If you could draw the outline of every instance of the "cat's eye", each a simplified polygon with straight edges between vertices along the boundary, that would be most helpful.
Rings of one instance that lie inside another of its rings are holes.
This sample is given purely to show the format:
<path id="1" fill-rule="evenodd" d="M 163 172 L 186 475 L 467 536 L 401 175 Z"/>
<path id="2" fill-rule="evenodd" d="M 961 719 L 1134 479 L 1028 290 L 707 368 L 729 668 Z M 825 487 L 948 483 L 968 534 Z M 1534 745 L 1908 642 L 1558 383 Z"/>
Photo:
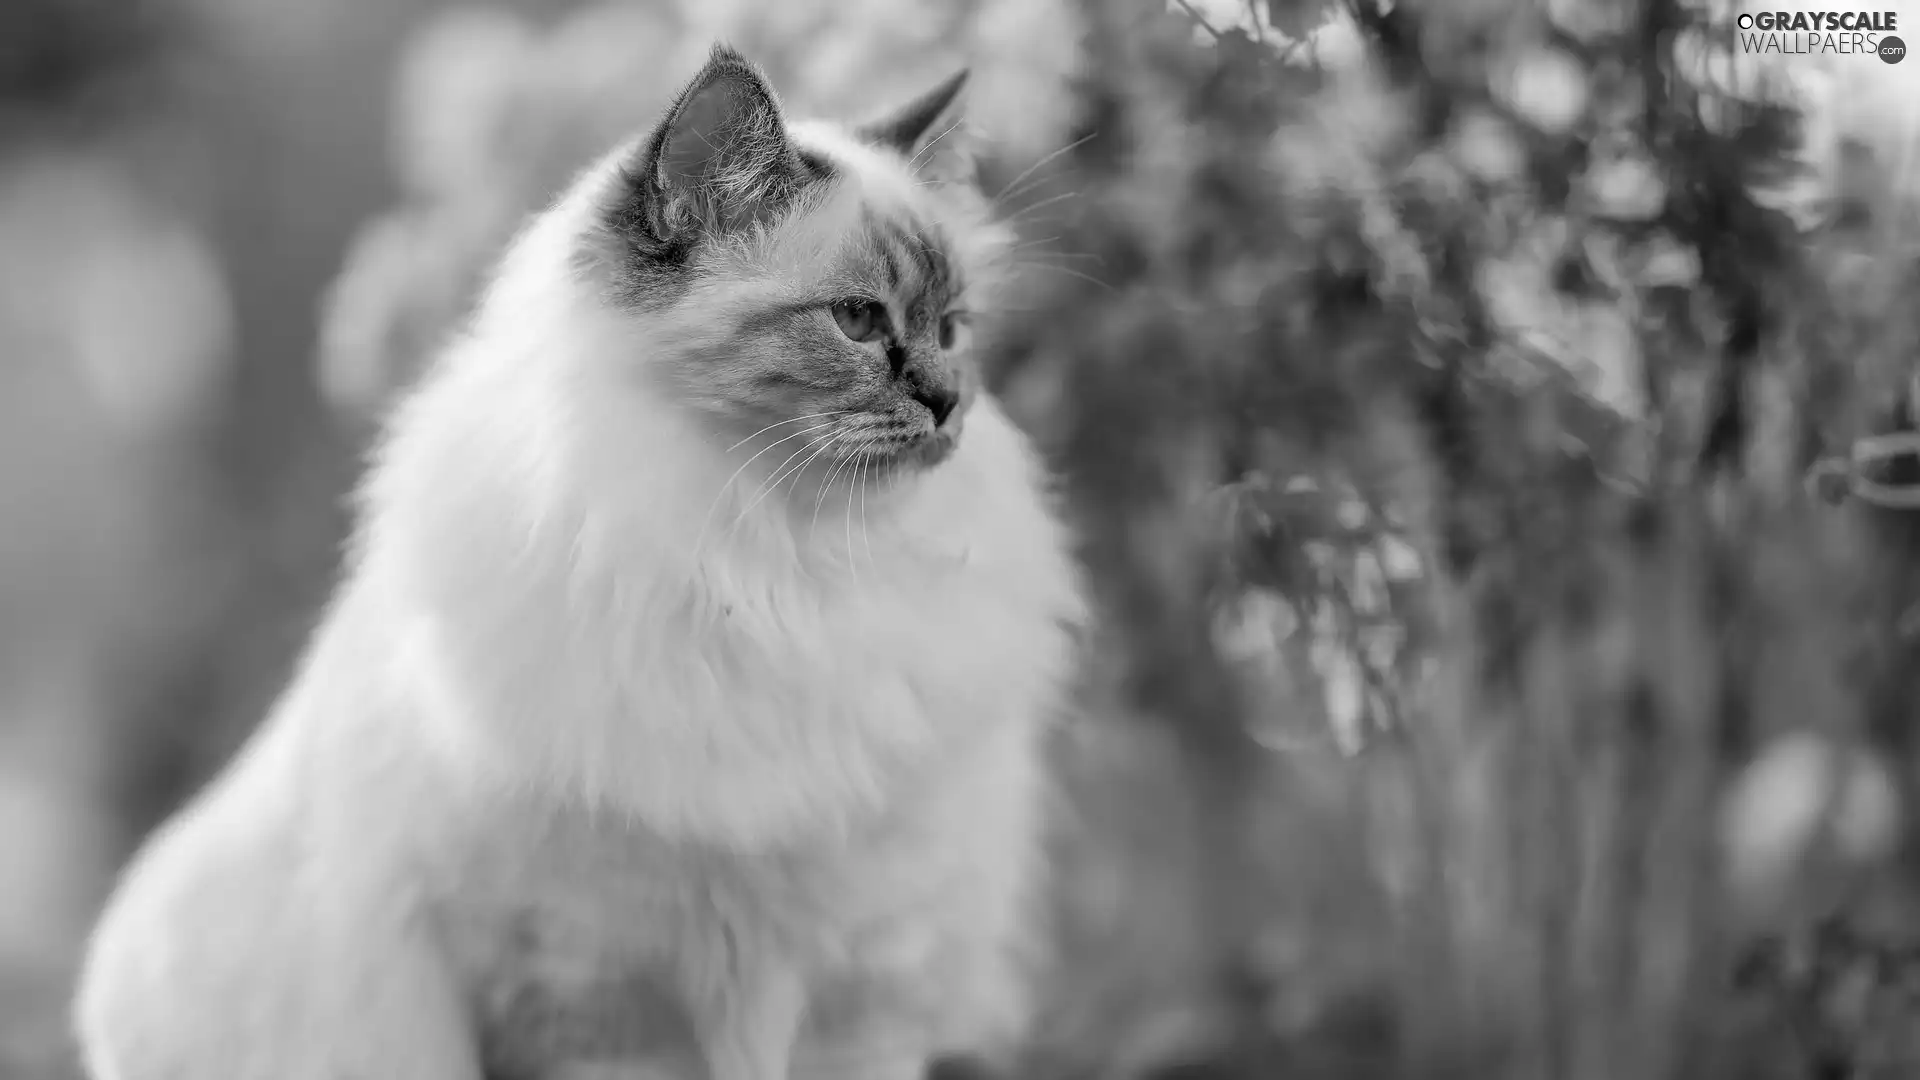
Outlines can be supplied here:
<path id="1" fill-rule="evenodd" d="M 938 328 L 939 347 L 944 351 L 949 351 L 957 347 L 964 340 L 966 317 L 965 312 L 948 312 L 941 317 Z"/>
<path id="2" fill-rule="evenodd" d="M 852 341 L 866 343 L 879 339 L 886 330 L 886 311 L 876 302 L 862 299 L 850 299 L 835 303 L 832 308 L 833 315 L 840 329 Z"/>

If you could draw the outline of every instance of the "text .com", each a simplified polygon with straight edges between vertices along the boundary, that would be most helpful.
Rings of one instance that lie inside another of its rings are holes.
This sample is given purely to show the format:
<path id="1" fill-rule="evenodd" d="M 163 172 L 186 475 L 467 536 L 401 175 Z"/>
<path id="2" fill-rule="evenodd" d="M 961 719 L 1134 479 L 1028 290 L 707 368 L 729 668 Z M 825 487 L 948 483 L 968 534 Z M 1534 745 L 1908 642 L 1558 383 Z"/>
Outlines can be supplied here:
<path id="1" fill-rule="evenodd" d="M 1810 12 L 1769 11 L 1739 14 L 1736 21 L 1742 53 L 1829 55 L 1871 55 L 1890 65 L 1902 61 L 1906 51 L 1904 43 L 1896 34 L 1898 27 L 1897 13 L 1890 11 Z"/>

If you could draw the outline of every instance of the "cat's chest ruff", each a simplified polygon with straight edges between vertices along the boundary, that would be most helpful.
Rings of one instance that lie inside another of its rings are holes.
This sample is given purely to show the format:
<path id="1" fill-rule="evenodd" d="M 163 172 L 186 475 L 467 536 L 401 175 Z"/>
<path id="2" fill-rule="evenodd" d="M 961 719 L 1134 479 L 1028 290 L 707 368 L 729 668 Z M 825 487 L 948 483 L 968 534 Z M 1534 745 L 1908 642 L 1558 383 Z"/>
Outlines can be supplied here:
<path id="1" fill-rule="evenodd" d="M 965 713 L 996 697 L 1016 697 L 1031 691 L 1052 656 L 1058 624 L 1035 589 L 1023 589 L 1016 575 L 994 573 L 974 560 L 975 544 L 966 541 L 868 558 L 855 539 L 855 557 L 820 571 L 729 580 L 691 605 L 691 610 L 718 614 L 686 619 L 684 648 L 712 662 L 714 671 L 735 677 L 730 685 L 744 696 L 761 689 L 789 703 L 817 701 L 839 708 L 909 709 Z"/>

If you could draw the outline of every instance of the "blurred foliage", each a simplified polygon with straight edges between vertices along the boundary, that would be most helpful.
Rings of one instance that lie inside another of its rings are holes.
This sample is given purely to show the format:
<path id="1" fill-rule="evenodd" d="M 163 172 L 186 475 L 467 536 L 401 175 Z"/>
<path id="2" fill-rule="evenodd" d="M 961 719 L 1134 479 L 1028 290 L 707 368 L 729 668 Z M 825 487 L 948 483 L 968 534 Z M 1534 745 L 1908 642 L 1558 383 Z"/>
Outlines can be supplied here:
<path id="1" fill-rule="evenodd" d="M 1266 915 L 1244 887 L 1260 854 L 1241 841 L 1263 785 L 1262 713 L 1276 705 L 1238 678 L 1215 629 L 1223 607 L 1243 619 L 1250 599 L 1280 595 L 1277 638 L 1315 658 L 1330 717 L 1364 746 L 1352 774 L 1385 773 L 1366 842 L 1398 846 L 1378 996 L 1398 1021 L 1394 1076 L 1802 1076 L 1832 1066 L 1832 1043 L 1785 1047 L 1728 989 L 1728 970 L 1758 925 L 1809 913 L 1875 921 L 1875 933 L 1910 934 L 1910 865 L 1895 857 L 1912 775 L 1910 561 L 1902 512 L 1852 503 L 1839 511 L 1814 503 L 1801 478 L 1821 458 L 1908 417 L 1915 337 L 1896 302 L 1858 303 L 1854 282 L 1915 277 L 1911 190 L 1843 174 L 1815 189 L 1835 193 L 1821 206 L 1779 200 L 1809 164 L 1789 102 L 1752 83 L 1704 78 L 1701 53 L 1732 48 L 1722 26 L 1681 2 L 1588 5 L 1361 1 L 1320 18 L 1294 4 L 1278 17 L 1222 22 L 1180 2 L 1090 5 L 1088 136 L 1057 170 L 1072 210 L 1048 223 L 1059 249 L 1098 267 L 1098 280 L 1057 280 L 1007 332 L 1002 360 L 1021 377 L 1053 385 L 1036 423 L 1053 436 L 1079 499 L 1089 554 L 1116 618 L 1130 697 L 1178 730 L 1205 799 L 1194 843 L 1216 849 L 1201 902 L 1221 956 L 1238 958 Z M 1822 798 L 1826 759 L 1773 771 L 1747 814 L 1723 818 L 1722 791 L 1755 752 L 1808 728 L 1833 744 L 1874 749 L 1857 763 L 1860 809 L 1850 802 Z M 1875 1060 L 1880 1037 L 1911 1019 L 1906 1005 L 1852 1032 L 1858 1075 L 1902 1075 L 1920 1059 Z M 1359 37 L 1360 57 L 1315 63 L 1316 21 Z M 1838 833 L 1765 812 L 1815 791 L 1802 818 L 1818 822 L 1825 801 L 1842 801 Z M 1388 573 L 1385 544 L 1411 542 L 1423 570 L 1417 581 Z M 1887 146 L 1856 145 L 1842 168 L 1883 173 Z M 1242 1050 L 1250 1073 L 1285 1050 Z M 1795 1018 L 1805 1002 L 1760 996 Z M 1872 348 L 1827 343 L 1871 334 Z"/>
<path id="2" fill-rule="evenodd" d="M 152 5 L 102 0 L 16 0 L 0 10 L 0 102 L 38 107 L 66 105 L 95 86 L 152 56 L 161 46 L 165 33 Z"/>
<path id="3" fill-rule="evenodd" d="M 39 1076 L 83 897 L 97 897 L 110 862 L 223 759 L 272 695 L 330 578 L 354 449 L 383 405 L 460 317 L 509 232 L 595 154 L 648 120 L 716 37 L 759 58 L 798 110 L 851 114 L 968 62 L 986 184 L 1022 233 L 1020 303 L 983 337 L 994 385 L 1059 467 L 1105 614 L 1082 712 L 1060 743 L 1071 812 L 1058 840 L 1057 980 L 1026 1069 L 1055 1077 L 1754 1078 L 1910 1076 L 1917 967 L 1914 682 L 1918 457 L 1887 435 L 1916 427 L 1917 264 L 1911 66 L 1761 67 L 1734 52 L 1727 4 L 1672 0 L 874 0 L 846 4 L 640 1 L 477 8 L 370 0 L 111 6 L 42 1 L 0 15 L 0 89 L 14 115 L 90 116 L 98 88 L 139 67 L 165 89 L 137 116 L 19 140 L 0 160 L 0 332 L 13 347 L 4 427 L 27 452 L 1 456 L 0 645 L 16 691 L 0 705 L 0 852 L 37 884 L 0 919 L 0 1013 L 24 1016 L 20 1071 Z M 92 225 L 101 241 L 60 244 L 47 219 Z"/>

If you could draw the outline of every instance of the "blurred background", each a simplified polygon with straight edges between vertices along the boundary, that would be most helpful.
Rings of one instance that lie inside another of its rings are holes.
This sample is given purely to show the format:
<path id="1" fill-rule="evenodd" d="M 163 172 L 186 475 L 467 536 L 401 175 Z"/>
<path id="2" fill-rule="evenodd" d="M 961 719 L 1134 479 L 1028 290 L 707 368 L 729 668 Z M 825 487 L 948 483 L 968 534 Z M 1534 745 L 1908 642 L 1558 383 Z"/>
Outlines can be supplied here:
<path id="1" fill-rule="evenodd" d="M 1915 702 L 1920 606 L 1918 370 L 1920 61 L 1743 54 L 1728 5 L 1678 0 L 530 0 L 10 0 L 0 7 L 0 1079 L 75 1076 L 64 1013 L 78 949 L 117 868 L 146 833 L 221 765 L 272 701 L 333 581 L 357 459 L 383 408 L 458 318 L 506 235 L 600 149 L 648 122 L 719 37 L 759 60 L 796 112 L 864 116 L 967 63 L 987 186 L 1022 233 L 1025 309 L 1001 313 L 983 340 L 994 384 L 1058 469 L 1102 606 L 1084 696 L 1058 747 L 1065 788 L 1047 1018 L 1024 1066 L 1033 1077 L 1867 1078 L 1920 1076 Z"/>

